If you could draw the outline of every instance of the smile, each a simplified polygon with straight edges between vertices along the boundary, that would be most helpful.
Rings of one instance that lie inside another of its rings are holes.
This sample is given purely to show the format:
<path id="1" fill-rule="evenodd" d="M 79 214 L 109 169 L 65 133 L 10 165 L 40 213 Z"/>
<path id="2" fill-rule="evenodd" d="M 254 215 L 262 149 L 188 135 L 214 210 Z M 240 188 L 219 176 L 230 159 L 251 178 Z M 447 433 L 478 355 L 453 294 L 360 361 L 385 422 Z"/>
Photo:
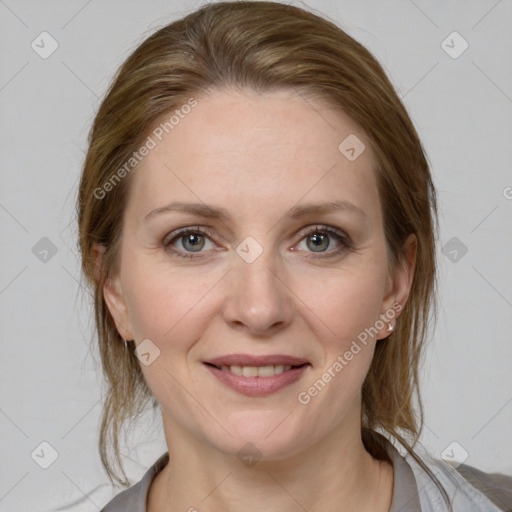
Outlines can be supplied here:
<path id="1" fill-rule="evenodd" d="M 250 396 L 264 396 L 274 393 L 295 382 L 300 379 L 311 365 L 307 363 L 296 366 L 284 365 L 247 366 L 233 365 L 229 366 L 225 365 L 217 366 L 210 363 L 205 363 L 205 365 L 212 375 L 223 384 L 240 393 Z"/>
<path id="2" fill-rule="evenodd" d="M 260 367 L 252 366 L 241 366 L 237 365 L 229 366 L 223 365 L 219 368 L 224 371 L 229 371 L 237 375 L 247 377 L 270 377 L 274 375 L 282 373 L 285 371 L 289 371 L 292 367 L 291 365 L 276 365 L 258 366 Z"/>

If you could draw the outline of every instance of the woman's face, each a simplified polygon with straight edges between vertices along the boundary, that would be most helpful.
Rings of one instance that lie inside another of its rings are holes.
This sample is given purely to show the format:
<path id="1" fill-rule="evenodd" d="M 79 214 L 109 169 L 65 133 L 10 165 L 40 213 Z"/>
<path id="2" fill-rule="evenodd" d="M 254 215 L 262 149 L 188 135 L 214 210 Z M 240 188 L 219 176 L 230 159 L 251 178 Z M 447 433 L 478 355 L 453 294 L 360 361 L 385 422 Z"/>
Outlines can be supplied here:
<path id="1" fill-rule="evenodd" d="M 268 93 L 218 91 L 196 98 L 198 103 L 159 139 L 150 133 L 156 144 L 135 168 L 125 215 L 119 274 L 104 288 L 105 297 L 122 337 L 135 340 L 144 377 L 161 406 L 166 431 L 176 442 L 186 440 L 233 455 L 250 447 L 261 457 L 270 460 L 293 455 L 324 439 L 344 435 L 359 435 L 361 390 L 377 341 L 388 336 L 386 319 L 393 325 L 409 291 L 410 279 L 406 267 L 389 275 L 381 209 L 374 167 L 375 161 L 364 133 L 349 117 L 329 109 L 325 104 L 290 91 Z"/>

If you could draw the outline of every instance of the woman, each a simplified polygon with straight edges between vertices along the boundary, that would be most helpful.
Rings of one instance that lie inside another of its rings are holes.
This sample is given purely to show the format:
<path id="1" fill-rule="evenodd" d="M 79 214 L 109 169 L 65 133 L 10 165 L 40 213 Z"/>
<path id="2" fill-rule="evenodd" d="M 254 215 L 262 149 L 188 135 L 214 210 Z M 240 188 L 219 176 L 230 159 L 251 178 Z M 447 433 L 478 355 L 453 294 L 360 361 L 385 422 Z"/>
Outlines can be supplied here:
<path id="1" fill-rule="evenodd" d="M 391 512 L 424 510 L 493 511 L 510 509 L 511 477 L 485 474 L 465 465 L 456 469 L 414 449 L 423 425 L 418 389 L 418 363 L 434 306 L 435 273 L 436 197 L 424 151 L 408 115 L 379 64 L 366 49 L 333 24 L 299 8 L 268 2 L 223 2 L 204 7 L 156 32 L 140 45 L 122 66 L 95 118 L 80 185 L 78 210 L 83 269 L 95 292 L 96 318 L 103 369 L 109 386 L 100 433 L 101 458 L 110 478 L 129 485 L 115 473 L 108 448 L 111 444 L 119 467 L 118 433 L 124 421 L 140 412 L 148 400 L 160 407 L 168 452 L 161 456 L 138 483 L 112 499 L 104 511 L 318 510 Z"/>

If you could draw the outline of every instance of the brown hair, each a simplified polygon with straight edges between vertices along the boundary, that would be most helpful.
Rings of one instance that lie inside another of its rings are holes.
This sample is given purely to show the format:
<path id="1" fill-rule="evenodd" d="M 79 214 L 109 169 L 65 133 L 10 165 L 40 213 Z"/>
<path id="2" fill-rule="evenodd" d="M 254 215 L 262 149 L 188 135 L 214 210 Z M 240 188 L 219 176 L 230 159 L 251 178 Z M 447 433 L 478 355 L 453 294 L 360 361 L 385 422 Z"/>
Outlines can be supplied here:
<path id="1" fill-rule="evenodd" d="M 129 486 L 119 453 L 118 437 L 123 423 L 140 413 L 149 400 L 156 402 L 145 382 L 134 350 L 126 351 L 104 300 L 102 291 L 105 280 L 116 273 L 124 210 L 131 179 L 130 173 L 103 195 L 97 192 L 126 163 L 157 121 L 193 97 L 211 89 L 231 86 L 252 89 L 259 92 L 290 88 L 321 98 L 347 113 L 365 131 L 379 165 L 376 169 L 391 269 L 404 260 L 403 244 L 410 233 L 417 236 L 416 266 L 410 294 L 393 333 L 385 342 L 377 344 L 373 360 L 362 390 L 362 437 L 366 448 L 377 459 L 387 458 L 378 429 L 393 435 L 431 476 L 447 499 L 441 484 L 413 451 L 422 429 L 423 417 L 418 378 L 420 359 L 430 320 L 435 320 L 435 245 L 438 229 L 436 196 L 427 159 L 417 133 L 402 103 L 382 68 L 368 50 L 333 23 L 298 7 L 263 1 L 241 1 L 209 4 L 155 32 L 133 52 L 118 71 L 94 120 L 80 183 L 77 208 L 83 272 L 94 291 L 95 315 L 102 366 L 107 386 L 100 431 L 100 455 L 110 479 Z M 98 269 L 93 249 L 95 242 L 107 248 Z M 114 471 L 108 451 L 113 446 L 115 460 L 123 472 L 124 482 Z"/>

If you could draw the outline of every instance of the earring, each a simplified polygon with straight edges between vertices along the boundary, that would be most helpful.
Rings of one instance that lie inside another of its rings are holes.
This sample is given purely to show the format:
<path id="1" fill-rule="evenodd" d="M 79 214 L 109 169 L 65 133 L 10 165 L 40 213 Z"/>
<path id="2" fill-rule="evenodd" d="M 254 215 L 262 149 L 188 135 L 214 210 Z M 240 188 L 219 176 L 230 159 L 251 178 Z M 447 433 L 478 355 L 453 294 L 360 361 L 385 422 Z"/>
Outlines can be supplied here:
<path id="1" fill-rule="evenodd" d="M 388 323 L 387 332 L 389 332 L 389 333 L 393 331 L 394 328 L 392 324 L 390 323 Z"/>

